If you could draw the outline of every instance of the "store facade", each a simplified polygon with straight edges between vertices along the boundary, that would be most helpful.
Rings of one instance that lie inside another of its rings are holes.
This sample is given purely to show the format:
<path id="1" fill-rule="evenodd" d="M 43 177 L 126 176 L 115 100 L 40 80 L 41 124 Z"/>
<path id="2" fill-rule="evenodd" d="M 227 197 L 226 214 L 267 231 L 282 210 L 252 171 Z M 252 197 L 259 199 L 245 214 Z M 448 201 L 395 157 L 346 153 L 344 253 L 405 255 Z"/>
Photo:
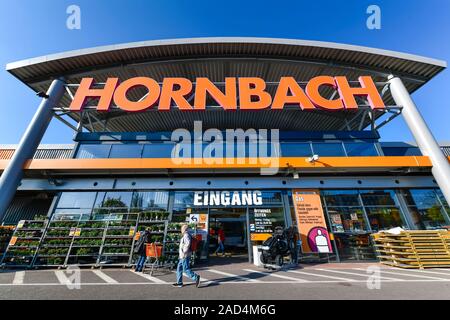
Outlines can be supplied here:
<path id="1" fill-rule="evenodd" d="M 130 249 L 140 231 L 151 227 L 156 242 L 163 243 L 167 252 L 173 249 L 177 239 L 171 232 L 181 223 L 190 223 L 201 241 L 196 257 L 200 261 L 213 261 L 218 229 L 225 231 L 227 252 L 236 261 L 253 261 L 253 248 L 269 237 L 275 228 L 295 226 L 303 236 L 301 262 L 366 261 L 376 258 L 370 235 L 375 232 L 398 227 L 406 229 L 439 229 L 450 225 L 448 198 L 449 162 L 447 146 L 437 146 L 434 139 L 415 134 L 418 146 L 381 143 L 379 129 L 398 116 L 404 116 L 409 125 L 417 120 L 415 105 L 403 96 L 415 91 L 445 68 L 445 62 L 369 48 L 324 43 L 273 39 L 215 38 L 149 42 L 72 52 L 8 65 L 8 71 L 35 90 L 44 99 L 20 146 L 0 147 L 1 199 L 11 205 L 0 208 L 3 225 L 20 225 L 22 231 L 15 241 L 31 245 L 24 251 L 14 244 L 18 256 L 26 256 L 25 262 L 36 265 L 105 264 L 132 264 L 134 258 Z M 74 129 L 73 145 L 63 147 L 38 145 L 51 117 Z M 325 248 L 309 243 L 312 235 L 326 238 Z M 50 220 L 40 227 L 35 216 L 43 216 Z M 37 198 L 46 204 L 33 212 Z M 423 122 L 421 133 L 431 133 Z M 320 219 L 308 217 L 311 212 Z"/>

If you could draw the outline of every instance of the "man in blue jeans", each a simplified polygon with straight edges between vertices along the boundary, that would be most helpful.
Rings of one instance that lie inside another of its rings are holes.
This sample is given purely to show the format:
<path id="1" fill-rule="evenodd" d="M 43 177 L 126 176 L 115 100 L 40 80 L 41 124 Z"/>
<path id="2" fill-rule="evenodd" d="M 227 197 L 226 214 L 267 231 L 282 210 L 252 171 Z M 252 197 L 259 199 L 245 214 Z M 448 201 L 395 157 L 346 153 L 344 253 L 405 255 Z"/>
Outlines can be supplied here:
<path id="1" fill-rule="evenodd" d="M 196 287 L 199 287 L 200 281 L 200 275 L 193 272 L 190 268 L 190 257 L 192 253 L 191 248 L 191 244 L 192 238 L 188 231 L 188 225 L 184 224 L 181 228 L 181 233 L 182 235 L 180 240 L 179 249 L 179 259 L 177 267 L 177 282 L 172 285 L 175 287 L 179 287 L 179 288 L 183 287 L 183 272 L 196 283 Z"/>

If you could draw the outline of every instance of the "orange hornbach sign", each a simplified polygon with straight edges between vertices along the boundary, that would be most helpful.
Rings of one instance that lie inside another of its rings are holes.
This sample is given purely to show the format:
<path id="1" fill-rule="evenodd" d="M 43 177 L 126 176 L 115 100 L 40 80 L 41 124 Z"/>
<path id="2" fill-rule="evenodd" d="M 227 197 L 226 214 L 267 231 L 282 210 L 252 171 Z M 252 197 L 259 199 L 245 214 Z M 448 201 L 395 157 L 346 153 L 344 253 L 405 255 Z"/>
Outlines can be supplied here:
<path id="1" fill-rule="evenodd" d="M 355 97 L 360 96 L 366 99 L 372 109 L 381 109 L 385 106 L 373 80 L 370 76 L 359 76 L 359 85 L 352 86 L 345 76 L 317 76 L 308 81 L 304 90 L 293 77 L 281 77 L 273 97 L 266 89 L 266 83 L 263 79 L 254 77 L 225 78 L 224 89 L 220 89 L 211 81 L 207 78 L 196 78 L 195 83 L 185 78 L 164 78 L 161 85 L 152 78 L 144 77 L 136 77 L 120 82 L 118 78 L 108 78 L 102 89 L 94 87 L 93 78 L 83 78 L 70 106 L 70 111 L 81 111 L 85 105 L 87 99 L 98 99 L 97 111 L 109 111 L 112 102 L 121 109 L 128 112 L 137 112 L 144 111 L 157 105 L 157 109 L 163 111 L 171 110 L 171 106 L 175 105 L 181 110 L 205 110 L 208 97 L 212 99 L 225 110 L 258 110 L 270 108 L 276 110 L 281 110 L 287 105 L 296 105 L 302 110 L 322 109 L 332 111 L 359 108 Z M 137 101 L 132 101 L 126 96 L 131 88 L 142 87 L 146 89 L 147 93 L 143 98 Z M 330 87 L 336 90 L 339 94 L 330 99 L 323 96 L 320 89 L 326 87 Z"/>

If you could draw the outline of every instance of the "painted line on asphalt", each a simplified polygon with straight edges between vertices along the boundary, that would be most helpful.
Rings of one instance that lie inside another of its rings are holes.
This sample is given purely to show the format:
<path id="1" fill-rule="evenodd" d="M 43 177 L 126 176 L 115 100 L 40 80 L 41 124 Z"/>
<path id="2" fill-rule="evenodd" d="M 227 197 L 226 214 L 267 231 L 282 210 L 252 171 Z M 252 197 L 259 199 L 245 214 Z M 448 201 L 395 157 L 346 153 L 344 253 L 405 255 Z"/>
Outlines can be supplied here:
<path id="1" fill-rule="evenodd" d="M 397 272 L 380 270 L 380 273 L 390 274 L 394 275 L 398 275 L 403 276 L 420 278 L 424 279 L 441 280 L 446 280 L 448 279 L 433 277 L 421 275 L 410 274 L 401 272 Z M 356 270 L 360 270 L 364 271 L 364 269 L 356 268 L 353 269 Z"/>
<path id="2" fill-rule="evenodd" d="M 286 270 L 286 272 L 294 273 L 320 277 L 343 281 L 349 282 L 353 282 L 357 281 L 357 280 L 346 278 L 332 276 L 319 274 L 312 273 L 303 271 L 293 270 Z M 312 280 L 311 280 L 311 282 L 316 282 Z"/>
<path id="3" fill-rule="evenodd" d="M 281 275 L 273 273 L 265 272 L 249 269 L 242 269 L 245 271 L 255 273 L 262 274 L 266 276 L 270 276 L 287 280 L 290 280 L 295 282 L 308 283 L 312 281 L 305 280 L 303 279 L 286 276 Z"/>
<path id="4" fill-rule="evenodd" d="M 135 272 L 132 270 L 129 271 L 134 274 L 142 277 L 151 281 L 155 283 L 162 284 L 169 284 L 169 283 L 165 281 L 158 278 L 152 276 L 148 274 L 145 274 L 141 272 Z"/>
<path id="5" fill-rule="evenodd" d="M 434 274 L 450 276 L 450 273 L 447 273 L 434 271 L 418 269 L 409 269 L 406 271 L 410 272 L 425 273 L 430 274 Z M 398 271 L 399 269 L 397 269 L 392 268 L 388 270 Z M 440 269 L 436 269 L 434 270 L 438 270 Z M 401 270 L 405 270 L 403 269 L 401 269 Z"/>
<path id="6" fill-rule="evenodd" d="M 232 278 L 234 278 L 249 282 L 257 283 L 261 283 L 261 281 L 256 279 L 253 279 L 248 277 L 237 275 L 230 273 L 222 271 L 211 269 L 210 269 L 205 270 L 205 271 L 214 273 Z"/>
<path id="7" fill-rule="evenodd" d="M 369 274 L 363 274 L 351 272 L 334 270 L 326 269 L 315 269 L 320 271 L 331 272 L 341 274 L 353 275 L 367 278 L 368 280 L 371 275 Z M 379 278 L 394 281 L 404 281 L 406 280 L 395 278 L 382 276 Z M 361 269 L 364 271 L 365 271 L 365 269 Z"/>
<path id="8" fill-rule="evenodd" d="M 71 282 L 66 276 L 63 271 L 59 270 L 58 270 L 54 272 L 60 284 L 65 285 L 69 285 L 73 284 Z"/>
<path id="9" fill-rule="evenodd" d="M 24 282 L 25 275 L 25 271 L 19 271 L 15 273 L 13 281 L 13 284 L 18 285 L 23 284 Z"/>
<path id="10" fill-rule="evenodd" d="M 211 280 L 210 280 L 206 278 L 201 275 L 199 276 L 201 277 L 200 280 L 201 281 L 200 284 L 206 286 L 207 286 L 213 283 L 217 283 L 217 281 Z M 188 279 L 192 281 L 188 282 L 190 284 L 194 284 L 195 282 L 190 278 L 184 274 L 183 273 L 183 277 Z"/>
<path id="11" fill-rule="evenodd" d="M 117 281 L 103 272 L 99 270 L 93 270 L 92 272 L 96 275 L 103 280 L 108 283 L 113 283 L 115 284 L 119 282 Z"/>
<path id="12" fill-rule="evenodd" d="M 118 286 L 153 285 L 171 285 L 168 283 L 142 282 L 113 283 L 112 283 L 100 282 L 102 283 L 85 283 L 80 286 Z M 251 284 L 260 285 L 283 284 L 303 284 L 302 282 L 296 281 L 271 281 L 267 282 L 235 281 L 229 281 L 227 282 L 221 282 L 220 285 L 227 284 Z M 412 279 L 408 280 L 381 280 L 382 283 L 395 283 L 399 282 L 406 283 L 432 283 L 436 282 L 440 283 L 445 282 L 450 282 L 450 279 L 442 281 L 443 280 Z M 38 286 L 68 286 L 64 283 L 26 283 L 18 285 L 10 283 L 8 284 L 0 284 L 0 287 L 12 287 L 31 286 L 29 287 Z M 334 281 L 330 280 L 330 281 L 325 280 L 323 281 L 310 281 L 304 284 L 312 285 L 317 284 L 336 284 L 343 282 L 339 280 Z M 366 283 L 368 280 L 353 280 L 352 283 Z"/>
<path id="13" fill-rule="evenodd" d="M 445 271 L 445 273 L 450 274 L 450 269 L 439 268 L 435 268 L 434 270 Z"/>

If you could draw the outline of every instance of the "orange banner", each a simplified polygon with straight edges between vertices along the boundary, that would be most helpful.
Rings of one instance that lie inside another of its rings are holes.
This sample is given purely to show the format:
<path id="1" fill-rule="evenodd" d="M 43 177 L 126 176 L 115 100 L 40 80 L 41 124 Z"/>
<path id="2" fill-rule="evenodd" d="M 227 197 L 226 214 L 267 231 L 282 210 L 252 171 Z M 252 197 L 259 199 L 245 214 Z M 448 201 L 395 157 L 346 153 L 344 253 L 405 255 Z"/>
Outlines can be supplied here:
<path id="1" fill-rule="evenodd" d="M 331 253 L 333 252 L 331 244 L 330 237 L 327 227 L 319 193 L 318 191 L 293 190 L 293 201 L 297 219 L 298 229 L 301 236 L 302 244 L 302 253 Z"/>

